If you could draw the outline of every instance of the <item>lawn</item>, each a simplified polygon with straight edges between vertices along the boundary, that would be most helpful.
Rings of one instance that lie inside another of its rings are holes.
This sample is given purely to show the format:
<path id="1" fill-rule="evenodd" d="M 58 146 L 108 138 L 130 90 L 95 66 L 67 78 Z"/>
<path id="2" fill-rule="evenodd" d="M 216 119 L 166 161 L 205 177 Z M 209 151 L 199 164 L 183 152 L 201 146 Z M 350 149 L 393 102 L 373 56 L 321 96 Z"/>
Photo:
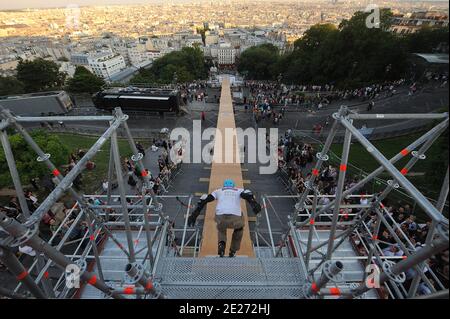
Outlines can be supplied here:
<path id="1" fill-rule="evenodd" d="M 408 179 L 426 196 L 432 199 L 438 199 L 443 180 L 448 166 L 448 131 L 437 139 L 431 147 L 426 153 L 427 158 L 424 160 L 419 160 L 407 176 Z M 361 170 L 369 173 L 381 166 L 357 141 L 353 141 L 349 156 L 350 170 L 351 174 L 359 175 Z M 377 141 L 372 142 L 376 146 L 385 157 L 389 159 L 393 157 L 399 152 L 415 140 L 421 136 L 421 134 L 412 135 Z M 340 157 L 342 153 L 342 145 L 336 144 L 331 146 L 331 150 L 336 156 Z M 411 155 L 406 157 L 395 165 L 398 169 L 402 169 L 407 162 L 411 159 Z M 390 179 L 389 175 L 385 173 L 379 176 L 379 177 L 385 180 Z"/>
<path id="2" fill-rule="evenodd" d="M 108 140 L 103 146 L 93 159 L 96 165 L 95 169 L 91 171 L 83 171 L 83 191 L 87 194 L 93 194 L 101 188 L 102 181 L 107 178 L 109 162 L 110 148 L 110 141 Z M 98 138 L 69 134 L 57 134 L 61 141 L 70 151 L 75 153 L 79 149 L 87 150 L 96 142 Z M 127 141 L 123 139 L 118 139 L 119 149 L 122 160 L 125 157 L 129 157 L 133 154 Z M 148 147 L 148 142 L 142 141 L 144 147 Z"/>

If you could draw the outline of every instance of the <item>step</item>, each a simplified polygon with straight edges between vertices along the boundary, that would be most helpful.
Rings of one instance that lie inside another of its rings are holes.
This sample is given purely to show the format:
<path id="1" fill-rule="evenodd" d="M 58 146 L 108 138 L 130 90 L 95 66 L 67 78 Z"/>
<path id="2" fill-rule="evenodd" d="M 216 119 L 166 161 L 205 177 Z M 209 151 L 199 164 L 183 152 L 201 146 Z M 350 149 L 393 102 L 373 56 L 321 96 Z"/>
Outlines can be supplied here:
<path id="1" fill-rule="evenodd" d="M 273 285 L 286 285 L 295 286 L 303 283 L 305 279 L 301 266 L 300 260 L 295 258 L 286 259 L 280 258 L 248 258 L 244 257 L 232 258 L 226 258 L 211 257 L 207 258 L 163 258 L 160 262 L 156 274 L 161 280 L 163 285 L 197 285 L 201 286 L 214 284 L 231 286 L 236 285 L 262 286 Z"/>
<path id="2" fill-rule="evenodd" d="M 249 258 L 245 257 L 229 258 L 208 257 L 206 258 L 163 258 L 160 262 L 155 277 L 159 280 L 164 294 L 171 299 L 294 299 L 302 298 L 302 285 L 306 282 L 299 259 L 267 258 Z"/>

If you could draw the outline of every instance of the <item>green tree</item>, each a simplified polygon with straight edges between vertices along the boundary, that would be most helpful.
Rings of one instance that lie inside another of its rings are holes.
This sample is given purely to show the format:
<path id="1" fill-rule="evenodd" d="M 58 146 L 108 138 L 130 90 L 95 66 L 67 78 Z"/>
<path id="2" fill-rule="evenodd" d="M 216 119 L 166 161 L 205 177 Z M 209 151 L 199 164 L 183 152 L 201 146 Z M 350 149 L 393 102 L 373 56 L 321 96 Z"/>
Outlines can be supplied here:
<path id="1" fill-rule="evenodd" d="M 1 77 L 0 75 L 0 96 L 19 94 L 20 94 L 24 93 L 24 84 L 16 78 L 11 76 L 9 77 Z"/>
<path id="2" fill-rule="evenodd" d="M 307 30 L 302 38 L 296 41 L 294 45 L 294 51 L 280 58 L 274 69 L 284 74 L 284 81 L 289 83 L 308 84 L 318 84 L 333 83 L 341 87 L 354 87 L 371 83 L 397 79 L 404 75 L 408 67 L 407 56 L 407 51 L 403 42 L 395 35 L 388 31 L 392 17 L 392 12 L 384 8 L 381 12 L 381 19 L 380 28 L 368 28 L 365 23 L 369 13 L 357 12 L 351 19 L 342 21 L 338 28 L 330 24 L 316 25 Z"/>
<path id="3" fill-rule="evenodd" d="M 408 52 L 413 53 L 430 53 L 434 51 L 439 45 L 444 44 L 448 46 L 449 42 L 449 27 L 431 27 L 427 26 L 420 29 L 416 32 L 405 36 L 404 39 Z"/>
<path id="4" fill-rule="evenodd" d="M 93 74 L 83 66 L 78 66 L 74 74 L 73 78 L 69 79 L 67 85 L 67 91 L 74 93 L 93 93 L 99 91 L 105 83 L 103 79 Z"/>
<path id="5" fill-rule="evenodd" d="M 256 80 L 271 80 L 275 79 L 278 75 L 277 63 L 278 63 L 280 57 L 278 48 L 271 44 L 263 44 L 263 45 L 252 47 L 244 51 L 241 55 L 237 64 L 238 71 L 246 75 L 248 78 Z"/>
<path id="6" fill-rule="evenodd" d="M 38 177 L 42 178 L 44 175 L 49 173 L 48 169 L 45 164 L 36 161 L 37 156 L 35 152 L 30 148 L 21 135 L 16 134 L 10 136 L 9 139 L 19 173 L 24 184 L 28 184 L 31 178 Z M 50 134 L 41 130 L 31 132 L 31 135 L 37 144 L 47 153 L 51 154 L 52 162 L 59 167 L 67 161 L 69 151 L 66 146 L 62 143 L 58 136 Z M 4 153 L 1 147 L 0 156 L 0 187 L 7 187 L 12 185 L 12 181 Z"/>
<path id="7" fill-rule="evenodd" d="M 336 37 L 338 36 L 339 32 L 335 26 L 330 24 L 324 24 L 322 25 L 316 25 L 307 30 L 302 38 L 298 40 L 294 43 L 294 52 L 282 58 L 279 64 L 281 68 L 280 72 L 284 73 L 285 81 L 292 83 L 307 83 L 314 82 L 318 84 L 326 81 L 323 76 L 324 71 L 319 71 L 323 68 L 332 69 L 335 67 L 332 60 L 328 61 L 324 59 L 328 57 L 331 44 L 335 42 Z M 327 74 L 330 72 L 328 69 Z"/>
<path id="8" fill-rule="evenodd" d="M 168 84 L 173 82 L 174 73 L 177 72 L 178 82 L 187 82 L 197 80 L 206 79 L 208 75 L 207 65 L 202 51 L 198 48 L 185 47 L 180 51 L 172 52 L 156 60 L 149 69 L 141 69 L 137 75 L 131 79 L 130 83 L 157 83 Z"/>
<path id="9" fill-rule="evenodd" d="M 318 24 L 320 25 L 315 25 L 306 31 L 303 37 L 294 43 L 294 48 L 303 52 L 313 52 L 321 47 L 330 36 L 336 35 L 338 30 L 335 25 L 329 24 Z"/>
<path id="10" fill-rule="evenodd" d="M 32 61 L 20 61 L 17 67 L 17 79 L 23 83 L 26 92 L 35 92 L 60 88 L 64 85 L 65 79 L 65 74 L 60 72 L 57 63 L 40 58 Z"/>

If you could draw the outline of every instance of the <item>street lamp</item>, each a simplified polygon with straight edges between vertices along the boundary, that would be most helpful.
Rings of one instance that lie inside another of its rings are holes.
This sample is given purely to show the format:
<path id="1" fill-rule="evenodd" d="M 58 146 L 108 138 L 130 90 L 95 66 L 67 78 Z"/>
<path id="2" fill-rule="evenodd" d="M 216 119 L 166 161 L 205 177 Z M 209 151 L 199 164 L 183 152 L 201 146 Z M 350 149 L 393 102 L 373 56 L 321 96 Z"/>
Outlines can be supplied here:
<path id="1" fill-rule="evenodd" d="M 173 77 L 173 86 L 176 88 L 178 81 L 178 77 L 177 72 L 174 72 Z"/>
<path id="2" fill-rule="evenodd" d="M 277 78 L 278 82 L 278 88 L 280 89 L 281 88 L 281 84 L 283 77 L 284 76 L 280 73 Z"/>

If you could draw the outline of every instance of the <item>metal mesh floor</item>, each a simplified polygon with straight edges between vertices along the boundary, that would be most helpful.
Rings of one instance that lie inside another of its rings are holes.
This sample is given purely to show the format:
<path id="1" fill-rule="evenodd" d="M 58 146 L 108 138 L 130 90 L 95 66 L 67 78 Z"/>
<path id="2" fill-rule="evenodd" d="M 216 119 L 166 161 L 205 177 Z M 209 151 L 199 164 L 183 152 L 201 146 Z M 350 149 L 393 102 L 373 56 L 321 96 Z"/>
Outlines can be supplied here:
<path id="1" fill-rule="evenodd" d="M 333 254 L 333 260 L 340 260 L 344 265 L 344 269 L 342 273 L 345 282 L 359 282 L 363 279 L 364 269 L 363 265 L 357 258 L 357 256 L 349 240 L 347 238 L 343 243 Z M 317 230 L 317 237 L 313 236 L 312 245 L 316 246 L 328 240 L 329 236 L 329 230 Z M 322 258 L 323 255 L 326 254 L 327 246 L 324 246 L 319 249 L 320 253 L 316 252 L 312 253 L 310 263 L 312 267 L 316 266 Z M 308 231 L 298 230 L 297 232 L 301 241 L 306 242 L 308 237 Z M 319 277 L 321 273 L 321 267 L 315 272 L 315 276 Z M 306 248 L 303 243 L 301 247 Z M 336 235 L 340 234 L 339 230 Z"/>
<path id="2" fill-rule="evenodd" d="M 205 258 L 201 259 L 189 258 L 162 258 L 155 275 L 161 284 L 164 293 L 170 298 L 215 299 L 225 298 L 237 299 L 244 298 L 248 299 L 291 298 L 300 298 L 302 295 L 300 287 L 304 284 L 305 278 L 298 259 L 266 258 L 259 259 L 249 258 Z"/>

